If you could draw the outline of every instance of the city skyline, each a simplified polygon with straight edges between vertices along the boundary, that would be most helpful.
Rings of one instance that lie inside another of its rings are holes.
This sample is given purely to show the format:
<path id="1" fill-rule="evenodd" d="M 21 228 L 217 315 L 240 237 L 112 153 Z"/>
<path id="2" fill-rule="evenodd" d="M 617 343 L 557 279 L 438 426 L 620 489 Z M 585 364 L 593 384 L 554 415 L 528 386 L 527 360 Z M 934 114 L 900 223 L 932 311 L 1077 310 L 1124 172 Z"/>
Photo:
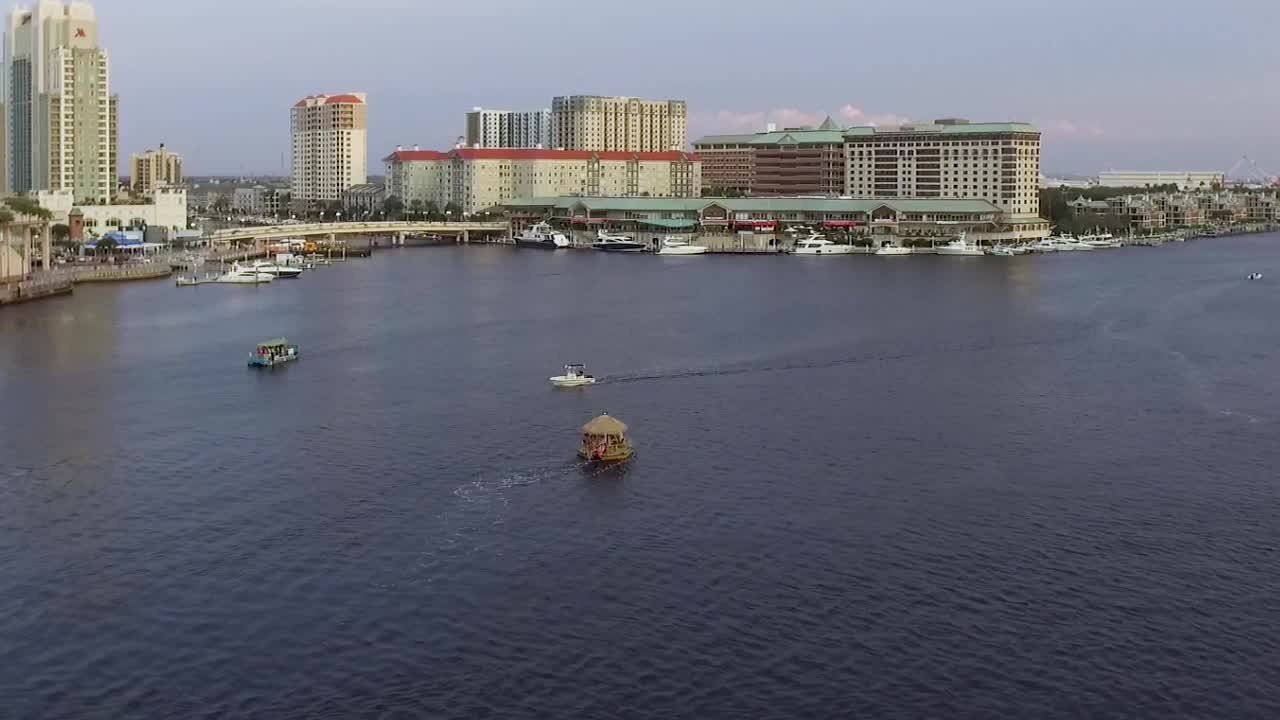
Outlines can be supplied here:
<path id="1" fill-rule="evenodd" d="M 1265 90 L 1264 68 L 1280 66 L 1280 52 L 1265 35 L 1280 19 L 1280 7 L 1264 0 L 1241 0 L 1213 5 L 1143 0 L 1118 6 L 1099 0 L 1030 6 L 997 0 L 939 7 L 906 15 L 891 2 L 801 2 L 778 6 L 714 2 L 693 5 L 659 0 L 640 6 L 553 0 L 535 6 L 483 0 L 460 7 L 421 6 L 396 0 L 371 0 L 355 19 L 333 22 L 347 7 L 331 0 L 298 3 L 231 0 L 213 5 L 178 5 L 158 0 L 98 0 L 96 6 L 105 48 L 112 53 L 112 82 L 122 99 L 122 155 L 164 142 L 186 158 L 192 174 L 288 173 L 289 131 L 282 113 L 295 99 L 336 87 L 359 87 L 370 94 L 369 151 L 375 157 L 400 145 L 448 150 L 465 130 L 464 114 L 473 107 L 544 108 L 555 95 L 592 94 L 684 99 L 689 103 L 689 140 L 709 133 L 758 131 L 771 121 L 781 126 L 817 124 L 828 114 L 842 127 L 956 116 L 1035 123 L 1045 134 L 1044 172 L 1093 174 L 1106 169 L 1225 170 L 1245 154 L 1270 174 L 1280 167 L 1273 126 L 1280 115 L 1280 95 Z M 571 37 L 574 42 L 538 43 L 545 37 Z M 342 48 L 340 52 L 312 53 L 313 47 Z M 423 33 L 424 27 L 456 31 Z"/>

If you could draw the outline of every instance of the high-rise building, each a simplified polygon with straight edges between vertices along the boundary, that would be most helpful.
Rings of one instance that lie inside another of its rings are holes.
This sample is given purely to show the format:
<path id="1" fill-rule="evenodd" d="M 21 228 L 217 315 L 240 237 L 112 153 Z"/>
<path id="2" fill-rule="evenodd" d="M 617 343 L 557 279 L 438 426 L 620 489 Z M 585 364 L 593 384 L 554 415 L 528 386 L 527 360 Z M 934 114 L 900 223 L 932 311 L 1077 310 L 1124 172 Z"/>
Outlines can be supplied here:
<path id="1" fill-rule="evenodd" d="M 515 198 L 569 195 L 592 197 L 696 197 L 700 194 L 701 166 L 697 157 L 685 152 L 646 153 L 571 151 L 519 148 L 458 148 L 446 153 L 418 150 L 399 150 L 385 158 L 388 195 L 398 197 L 408 209 L 433 204 L 440 209 L 452 203 L 466 213 L 479 212 Z"/>
<path id="2" fill-rule="evenodd" d="M 7 178 L 11 192 L 69 191 L 77 202 L 109 203 L 114 194 L 118 180 L 118 113 L 116 97 L 110 94 L 108 58 L 98 43 L 98 28 L 93 6 L 86 2 L 63 3 L 58 0 L 42 0 L 32 8 L 17 8 L 10 13 L 5 46 L 5 89 Z"/>
<path id="3" fill-rule="evenodd" d="M 365 93 L 345 93 L 347 94 L 310 96 L 299 101 L 292 107 L 292 173 L 291 192 L 294 203 L 312 205 L 321 202 L 341 201 L 343 191 L 354 185 L 367 183 L 367 102 Z"/>
<path id="4" fill-rule="evenodd" d="M 149 149 L 141 154 L 133 154 L 131 158 L 131 188 L 135 194 L 149 195 L 160 187 L 179 185 L 183 182 L 182 161 L 180 156 L 167 150 L 161 143 L 158 150 Z"/>
<path id="5" fill-rule="evenodd" d="M 695 151 L 703 161 L 702 183 L 704 192 L 710 195 L 747 195 L 759 197 L 817 194 L 835 196 L 843 194 L 845 177 L 844 133 L 829 117 L 819 128 L 791 128 L 754 134 L 706 136 L 693 143 Z"/>
<path id="6" fill-rule="evenodd" d="M 550 146 L 550 110 L 523 111 L 489 110 L 477 107 L 467 113 L 465 140 L 467 146 L 475 148 L 545 148 Z"/>
<path id="7" fill-rule="evenodd" d="M 652 101 L 631 97 L 575 96 L 554 97 L 551 110 L 551 143 L 557 149 L 599 151 L 651 152 L 682 151 L 686 149 L 688 112 L 686 102 L 677 100 Z"/>
<path id="8" fill-rule="evenodd" d="M 1023 123 L 973 123 L 960 119 L 944 119 L 931 123 L 896 126 L 850 128 L 844 132 L 847 173 L 846 195 L 865 198 L 941 198 L 986 200 L 998 206 L 1010 219 L 1038 221 L 1041 134 L 1034 126 Z"/>

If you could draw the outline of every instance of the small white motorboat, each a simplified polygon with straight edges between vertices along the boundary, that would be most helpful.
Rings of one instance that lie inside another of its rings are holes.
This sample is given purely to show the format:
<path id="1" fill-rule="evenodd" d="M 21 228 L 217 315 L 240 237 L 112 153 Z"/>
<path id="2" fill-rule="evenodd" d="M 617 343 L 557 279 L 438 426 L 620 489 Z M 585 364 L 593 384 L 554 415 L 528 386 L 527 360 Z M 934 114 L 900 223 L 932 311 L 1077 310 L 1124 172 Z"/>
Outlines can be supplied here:
<path id="1" fill-rule="evenodd" d="M 552 385 L 559 388 L 565 388 L 578 387 L 593 384 L 597 381 L 593 376 L 586 374 L 584 365 L 579 363 L 565 365 L 565 374 L 560 376 L 555 376 L 548 378 Z"/>
<path id="2" fill-rule="evenodd" d="M 689 255 L 698 255 L 708 253 L 708 248 L 704 246 L 690 244 L 688 241 L 672 236 L 668 236 L 663 240 L 662 245 L 657 254 L 666 256 Z"/>
<path id="3" fill-rule="evenodd" d="M 1011 257 L 1015 255 L 1014 251 L 1007 246 L 999 245 L 1000 246 L 995 246 L 989 249 L 988 254 L 993 256 L 1004 257 Z"/>
<path id="4" fill-rule="evenodd" d="M 1248 280 L 1261 280 L 1264 276 L 1260 273 L 1255 272 L 1248 275 Z"/>

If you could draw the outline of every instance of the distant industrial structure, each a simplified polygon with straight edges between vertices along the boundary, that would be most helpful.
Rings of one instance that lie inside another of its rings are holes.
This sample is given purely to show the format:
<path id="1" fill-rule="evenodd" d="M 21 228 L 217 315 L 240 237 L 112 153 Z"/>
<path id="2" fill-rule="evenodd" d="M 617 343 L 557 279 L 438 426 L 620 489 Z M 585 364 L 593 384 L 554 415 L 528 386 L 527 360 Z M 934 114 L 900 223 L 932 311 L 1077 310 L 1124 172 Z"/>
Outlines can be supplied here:
<path id="1" fill-rule="evenodd" d="M 1142 188 L 1175 185 L 1180 191 L 1221 189 L 1226 183 L 1226 173 L 1210 171 L 1106 171 L 1099 174 L 1098 185 L 1105 187 L 1129 187 Z"/>

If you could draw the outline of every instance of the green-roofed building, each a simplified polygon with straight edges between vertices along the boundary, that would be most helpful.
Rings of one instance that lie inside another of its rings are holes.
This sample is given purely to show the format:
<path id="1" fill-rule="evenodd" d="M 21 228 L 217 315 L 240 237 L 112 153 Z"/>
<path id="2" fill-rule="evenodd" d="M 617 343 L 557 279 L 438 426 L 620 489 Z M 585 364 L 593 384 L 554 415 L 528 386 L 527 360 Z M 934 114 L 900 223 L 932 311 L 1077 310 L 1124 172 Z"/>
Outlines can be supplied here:
<path id="1" fill-rule="evenodd" d="M 513 235 L 535 222 L 548 222 L 567 233 L 577 245 L 589 245 L 598 230 L 618 231 L 651 242 L 667 234 L 693 235 L 713 247 L 730 246 L 744 235 L 765 239 L 760 247 L 776 247 L 795 231 L 817 231 L 864 244 L 924 244 L 965 234 L 981 243 L 1030 242 L 1050 234 L 1046 220 L 1011 218 L 996 205 L 984 199 L 863 199 L 832 197 L 667 198 L 647 197 L 551 197 L 510 200 L 501 206 L 511 221 Z"/>
<path id="2" fill-rule="evenodd" d="M 1030 223 L 1039 217 L 1040 133 L 1033 125 L 1018 122 L 976 123 L 954 118 L 912 124 L 854 127 L 841 130 L 829 119 L 817 128 L 791 128 L 746 135 L 716 135 L 704 137 L 693 144 L 702 162 L 703 193 L 757 196 L 816 195 L 885 199 L 981 199 L 996 205 L 1009 217 Z"/>

